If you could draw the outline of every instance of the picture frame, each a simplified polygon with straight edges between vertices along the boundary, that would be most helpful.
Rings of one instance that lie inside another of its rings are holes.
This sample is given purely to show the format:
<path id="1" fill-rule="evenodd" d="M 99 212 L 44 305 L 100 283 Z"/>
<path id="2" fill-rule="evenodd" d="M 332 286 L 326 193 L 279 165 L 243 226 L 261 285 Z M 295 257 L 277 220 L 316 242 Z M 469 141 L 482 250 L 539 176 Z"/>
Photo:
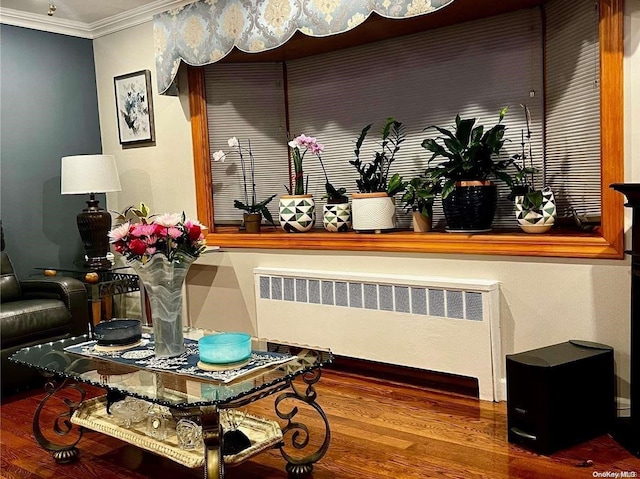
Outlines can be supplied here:
<path id="1" fill-rule="evenodd" d="M 155 134 L 151 80 L 151 70 L 142 70 L 135 72 L 114 77 L 114 86 L 116 105 L 116 111 L 120 144 L 125 145 L 155 142 Z"/>

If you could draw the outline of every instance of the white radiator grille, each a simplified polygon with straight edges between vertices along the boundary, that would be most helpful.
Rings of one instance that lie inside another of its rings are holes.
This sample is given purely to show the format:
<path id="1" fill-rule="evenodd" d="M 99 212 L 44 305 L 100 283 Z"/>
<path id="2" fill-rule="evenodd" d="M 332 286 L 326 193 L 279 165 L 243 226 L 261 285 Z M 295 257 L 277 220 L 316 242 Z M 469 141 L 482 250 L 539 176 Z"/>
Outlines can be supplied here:
<path id="1" fill-rule="evenodd" d="M 460 319 L 483 321 L 482 293 L 474 291 L 462 291 L 455 289 L 432 288 L 406 285 L 379 284 L 367 282 L 336 280 L 324 280 L 271 275 L 259 275 L 259 297 L 263 300 L 286 301 L 352 308 L 386 311 Z"/>
<path id="2" fill-rule="evenodd" d="M 263 337 L 332 348 L 335 354 L 478 378 L 481 399 L 504 400 L 497 281 L 479 280 L 301 270 L 255 268 L 255 280 L 258 334 Z"/>

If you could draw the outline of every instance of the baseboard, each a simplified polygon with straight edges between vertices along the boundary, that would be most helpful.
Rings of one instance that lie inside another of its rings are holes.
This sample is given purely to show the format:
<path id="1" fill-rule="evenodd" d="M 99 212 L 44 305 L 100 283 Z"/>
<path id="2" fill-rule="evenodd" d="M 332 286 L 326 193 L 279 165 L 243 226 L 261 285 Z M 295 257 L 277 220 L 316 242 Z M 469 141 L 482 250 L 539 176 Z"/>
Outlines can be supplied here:
<path id="1" fill-rule="evenodd" d="M 337 371 L 355 374 L 381 380 L 392 381 L 398 383 L 472 397 L 479 398 L 479 388 L 477 379 L 468 377 L 391 364 L 342 356 L 336 356 L 330 368 Z"/>

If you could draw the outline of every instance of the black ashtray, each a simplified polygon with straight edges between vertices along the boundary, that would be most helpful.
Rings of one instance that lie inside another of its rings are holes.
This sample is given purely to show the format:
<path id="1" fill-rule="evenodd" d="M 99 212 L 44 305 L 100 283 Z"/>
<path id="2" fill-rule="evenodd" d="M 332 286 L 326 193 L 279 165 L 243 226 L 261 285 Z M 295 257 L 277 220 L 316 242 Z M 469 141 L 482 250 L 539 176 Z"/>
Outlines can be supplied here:
<path id="1" fill-rule="evenodd" d="M 142 338 L 141 323 L 140 319 L 117 318 L 108 321 L 100 322 L 94 326 L 94 337 L 97 341 L 97 346 L 124 346 L 134 344 Z"/>

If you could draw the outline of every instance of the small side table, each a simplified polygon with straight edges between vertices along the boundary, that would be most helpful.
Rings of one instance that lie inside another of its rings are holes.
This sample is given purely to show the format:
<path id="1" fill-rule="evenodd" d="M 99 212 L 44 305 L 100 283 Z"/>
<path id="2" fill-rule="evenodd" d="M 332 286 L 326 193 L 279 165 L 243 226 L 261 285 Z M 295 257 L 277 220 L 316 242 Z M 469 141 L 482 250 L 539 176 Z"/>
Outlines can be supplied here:
<path id="1" fill-rule="evenodd" d="M 109 270 L 96 272 L 99 279 L 95 282 L 89 282 L 86 278 L 87 273 L 94 272 L 89 269 L 78 266 L 74 267 L 60 267 L 34 268 L 39 271 L 54 270 L 60 275 L 72 277 L 81 281 L 85 286 L 90 307 L 91 322 L 95 325 L 103 319 L 102 312 L 103 306 L 105 319 L 111 319 L 113 316 L 113 302 L 114 296 L 131 292 L 140 291 L 140 284 L 138 276 L 135 274 L 120 272 L 124 267 L 113 268 Z"/>

